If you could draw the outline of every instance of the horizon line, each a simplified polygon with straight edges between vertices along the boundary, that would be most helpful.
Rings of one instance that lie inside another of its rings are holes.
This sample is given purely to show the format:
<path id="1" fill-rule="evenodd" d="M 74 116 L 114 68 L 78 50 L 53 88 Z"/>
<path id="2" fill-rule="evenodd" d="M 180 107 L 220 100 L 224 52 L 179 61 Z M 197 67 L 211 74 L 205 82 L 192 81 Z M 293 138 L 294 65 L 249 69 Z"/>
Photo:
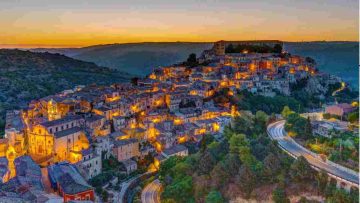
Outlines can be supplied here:
<path id="1" fill-rule="evenodd" d="M 260 39 L 256 39 L 258 40 L 227 40 L 207 41 L 203 41 L 205 42 L 199 41 L 148 41 L 130 42 L 126 42 L 120 43 L 122 42 L 106 43 L 93 44 L 85 45 L 71 45 L 43 44 L 0 44 L 0 49 L 35 49 L 39 48 L 48 49 L 53 49 L 60 48 L 58 49 L 73 48 L 83 48 L 97 46 L 115 45 L 130 44 L 134 44 L 155 43 L 214 43 L 218 41 L 263 41 Z M 298 41 L 289 41 L 277 40 L 286 43 L 299 43 L 320 42 L 357 42 L 359 43 L 360 41 L 348 40 L 320 40 Z"/>

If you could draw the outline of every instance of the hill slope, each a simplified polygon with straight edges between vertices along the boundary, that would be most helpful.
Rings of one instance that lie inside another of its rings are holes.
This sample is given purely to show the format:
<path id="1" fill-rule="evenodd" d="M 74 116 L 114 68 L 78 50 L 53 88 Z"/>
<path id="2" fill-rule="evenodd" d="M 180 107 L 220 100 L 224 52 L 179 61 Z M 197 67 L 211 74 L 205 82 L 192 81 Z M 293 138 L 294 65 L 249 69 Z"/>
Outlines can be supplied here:
<path id="1" fill-rule="evenodd" d="M 67 49 L 35 49 L 31 50 L 40 52 L 47 51 L 55 53 L 61 53 L 74 58 L 95 63 L 99 65 L 108 67 L 134 74 L 143 76 L 150 73 L 154 67 L 169 65 L 186 60 L 189 54 L 194 53 L 200 55 L 203 50 L 208 49 L 212 47 L 212 43 L 199 43 L 177 42 L 166 42 L 162 43 L 137 43 L 119 44 L 99 45 L 81 48 Z"/>
<path id="2" fill-rule="evenodd" d="M 285 43 L 285 49 L 290 53 L 299 55 L 312 57 L 316 60 L 318 69 L 322 71 L 336 75 L 341 77 L 345 81 L 349 83 L 354 89 L 359 90 L 359 76 L 358 72 L 359 58 L 359 42 L 302 42 L 300 43 Z"/>
<path id="3" fill-rule="evenodd" d="M 35 53 L 27 51 L 0 49 L 0 131 L 4 121 L 5 111 L 9 109 L 17 109 L 25 106 L 30 100 L 40 98 L 44 96 L 56 93 L 66 89 L 72 88 L 76 85 L 85 85 L 93 83 L 102 84 L 110 84 L 116 82 L 128 81 L 131 76 L 126 73 L 112 70 L 104 67 L 100 67 L 94 63 L 77 60 L 60 54 L 40 53 Z"/>
<path id="4" fill-rule="evenodd" d="M 139 43 L 121 44 L 99 45 L 81 48 L 49 49 L 33 49 L 33 51 L 59 53 L 82 60 L 93 62 L 100 65 L 120 70 L 139 75 L 145 75 L 150 73 L 153 67 L 172 64 L 185 60 L 191 52 L 199 55 L 204 49 L 208 49 L 212 47 L 212 43 L 194 43 L 174 42 L 172 43 Z M 314 58 L 317 62 L 319 70 L 340 76 L 346 81 L 351 84 L 353 88 L 358 89 L 358 49 L 359 47 L 358 42 L 285 42 L 284 46 L 286 50 L 293 54 L 297 54 Z"/>

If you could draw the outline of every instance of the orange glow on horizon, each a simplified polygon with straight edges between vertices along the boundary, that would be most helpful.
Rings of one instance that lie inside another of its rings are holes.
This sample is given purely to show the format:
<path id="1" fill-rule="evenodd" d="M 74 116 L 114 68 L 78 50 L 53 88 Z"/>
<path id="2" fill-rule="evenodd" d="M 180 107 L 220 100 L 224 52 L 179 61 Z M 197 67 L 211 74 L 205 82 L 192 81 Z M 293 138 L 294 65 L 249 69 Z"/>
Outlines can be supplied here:
<path id="1" fill-rule="evenodd" d="M 232 1 L 228 0 L 208 2 L 205 8 L 203 3 L 197 2 L 189 2 L 185 4 L 180 1 L 141 1 L 132 2 L 108 0 L 101 2 L 83 3 L 79 1 L 72 1 L 66 0 L 54 2 L 28 0 L 30 1 L 1 1 L 0 27 L 4 28 L 0 34 L 0 47 L 6 48 L 63 47 L 80 47 L 103 44 L 151 42 L 212 42 L 220 40 L 259 40 L 276 39 L 286 41 L 317 41 L 321 40 L 334 41 L 358 41 L 358 3 L 354 1 L 345 2 L 340 5 L 336 1 L 331 1 L 326 4 L 319 3 L 315 1 L 281 2 L 265 2 L 258 3 L 249 0 L 239 1 Z M 213 15 L 215 11 L 218 15 Z"/>

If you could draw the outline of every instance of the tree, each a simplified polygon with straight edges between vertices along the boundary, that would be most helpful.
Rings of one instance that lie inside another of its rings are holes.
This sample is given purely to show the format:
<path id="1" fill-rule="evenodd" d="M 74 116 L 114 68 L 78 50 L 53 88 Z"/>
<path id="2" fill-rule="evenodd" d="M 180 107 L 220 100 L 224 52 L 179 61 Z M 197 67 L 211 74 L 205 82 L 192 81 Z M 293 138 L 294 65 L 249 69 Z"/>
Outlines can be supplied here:
<path id="1" fill-rule="evenodd" d="M 193 186 L 192 177 L 190 176 L 186 176 L 182 178 L 172 182 L 171 184 L 166 186 L 163 193 L 162 194 L 162 198 L 165 199 L 172 199 L 176 202 L 186 203 L 189 202 L 193 202 L 193 198 L 192 191 Z"/>
<path id="2" fill-rule="evenodd" d="M 332 195 L 333 196 L 331 196 L 325 200 L 327 200 L 327 202 L 331 202 L 342 203 L 352 202 L 351 199 L 350 195 L 344 190 L 342 189 L 335 189 L 335 190 Z M 354 202 L 358 202 L 358 198 L 357 200 Z"/>
<path id="3" fill-rule="evenodd" d="M 235 117 L 234 122 L 234 132 L 238 133 L 249 134 L 251 133 L 251 129 L 253 125 L 252 120 L 252 118 L 247 115 L 243 114 L 241 116 L 237 117 Z"/>
<path id="4" fill-rule="evenodd" d="M 300 158 L 299 156 L 295 162 L 294 161 L 290 168 L 290 175 L 293 180 L 297 182 L 301 182 L 307 180 L 312 180 L 314 175 L 314 171 L 313 170 L 306 159 L 302 156 L 300 156 Z"/>
<path id="5" fill-rule="evenodd" d="M 288 199 L 286 195 L 286 194 L 284 190 L 284 189 L 278 187 L 278 188 L 275 189 L 272 194 L 272 198 L 275 203 L 290 203 L 289 197 Z"/>
<path id="6" fill-rule="evenodd" d="M 239 169 L 241 165 L 241 162 L 238 155 L 237 154 L 229 153 L 228 153 L 225 158 L 223 162 L 226 167 L 224 169 L 229 176 L 232 177 L 236 176 L 238 173 Z"/>
<path id="7" fill-rule="evenodd" d="M 256 134 L 260 133 L 264 131 L 265 128 L 266 130 L 266 125 L 268 121 L 268 116 L 265 112 L 261 111 L 257 111 L 255 115 L 254 122 L 254 130 L 256 133 Z"/>
<path id="8" fill-rule="evenodd" d="M 200 175 L 198 176 L 194 176 L 193 191 L 194 198 L 197 200 L 204 200 L 206 196 L 210 191 L 213 188 L 210 188 L 211 183 L 211 179 L 210 179 L 209 175 Z"/>
<path id="9" fill-rule="evenodd" d="M 174 178 L 178 178 L 183 176 L 186 175 L 190 175 L 192 174 L 191 167 L 188 163 L 184 162 L 180 162 L 176 164 L 171 170 L 172 173 L 171 173 Z"/>
<path id="10" fill-rule="evenodd" d="M 281 44 L 275 44 L 275 45 L 273 49 L 274 53 L 278 53 L 278 54 L 282 53 L 282 48 Z"/>
<path id="11" fill-rule="evenodd" d="M 290 114 L 294 113 L 288 106 L 284 106 L 284 107 L 281 113 L 282 117 L 286 119 Z"/>
<path id="12" fill-rule="evenodd" d="M 294 136 L 300 136 L 304 138 L 307 138 L 303 135 L 305 135 L 305 127 L 307 123 L 307 119 L 306 119 L 302 117 L 298 114 L 297 113 L 293 113 L 289 115 L 288 114 L 287 119 L 285 125 L 285 129 L 286 131 L 294 133 Z M 311 125 L 311 123 L 308 124 Z"/>
<path id="13" fill-rule="evenodd" d="M 224 199 L 219 191 L 213 190 L 206 196 L 205 202 L 208 203 L 223 203 L 224 201 Z"/>
<path id="14" fill-rule="evenodd" d="M 264 166 L 263 170 L 265 177 L 270 178 L 271 181 L 273 181 L 275 177 L 276 179 L 276 174 L 278 174 L 281 168 L 279 167 L 281 167 L 279 159 L 272 153 L 270 153 L 264 160 Z"/>
<path id="15" fill-rule="evenodd" d="M 235 52 L 234 47 L 232 44 L 230 44 L 226 47 L 225 52 L 228 53 L 234 53 Z"/>
<path id="16" fill-rule="evenodd" d="M 193 63 L 197 61 L 196 56 L 196 54 L 195 53 L 191 53 L 188 57 L 187 62 L 189 63 Z"/>
<path id="17" fill-rule="evenodd" d="M 216 188 L 222 188 L 228 181 L 231 176 L 226 171 L 223 163 L 219 162 L 213 169 L 210 174 L 212 182 L 212 185 Z"/>
<path id="18" fill-rule="evenodd" d="M 328 177 L 327 173 L 323 170 L 321 170 L 321 171 L 317 173 L 315 177 L 317 184 L 317 186 L 320 192 L 323 193 L 325 192 L 328 181 Z"/>
<path id="19" fill-rule="evenodd" d="M 246 165 L 250 167 L 253 171 L 256 171 L 260 169 L 261 167 L 261 165 L 259 161 L 251 154 L 251 150 L 250 147 L 246 146 L 242 146 L 241 148 L 240 146 L 239 155 L 240 159 L 244 165 Z"/>
<path id="20" fill-rule="evenodd" d="M 311 121 L 309 117 L 307 117 L 305 128 L 304 133 L 304 138 L 307 139 L 311 138 L 313 134 L 312 129 Z"/>
<path id="21" fill-rule="evenodd" d="M 195 53 L 191 53 L 188 57 L 186 62 L 186 66 L 187 65 L 191 67 L 196 67 L 194 66 L 198 65 L 197 58 Z"/>
<path id="22" fill-rule="evenodd" d="M 106 202 L 108 201 L 109 194 L 108 194 L 107 190 L 102 190 L 101 196 L 103 201 Z"/>
<path id="23" fill-rule="evenodd" d="M 356 112 L 349 113 L 347 116 L 347 120 L 352 123 L 358 123 L 359 121 L 359 111 L 354 111 Z"/>
<path id="24" fill-rule="evenodd" d="M 250 194 L 254 188 L 256 184 L 257 180 L 255 179 L 257 179 L 255 175 L 249 167 L 245 165 L 242 165 L 240 168 L 239 173 L 237 177 L 237 183 L 239 186 L 244 192 L 247 198 L 248 198 Z"/>
<path id="25" fill-rule="evenodd" d="M 138 77 L 134 77 L 132 78 L 131 79 L 131 83 L 136 86 L 137 86 L 139 78 Z"/>
<path id="26" fill-rule="evenodd" d="M 203 152 L 207 149 L 207 145 L 208 145 L 213 142 L 214 139 L 213 136 L 212 136 L 208 134 L 204 134 L 200 142 L 200 151 Z"/>
<path id="27" fill-rule="evenodd" d="M 309 57 L 306 57 L 305 60 L 307 63 L 316 64 L 316 62 L 313 58 Z"/>
<path id="28" fill-rule="evenodd" d="M 247 140 L 245 135 L 243 134 L 235 134 L 230 138 L 229 143 L 230 152 L 238 154 L 240 151 L 240 147 L 248 146 L 248 140 Z"/>
<path id="29" fill-rule="evenodd" d="M 166 176 L 171 174 L 171 169 L 176 166 L 175 165 L 181 161 L 181 158 L 177 156 L 173 156 L 163 162 L 160 166 L 159 173 L 159 177 L 160 181 L 164 182 Z"/>
<path id="30" fill-rule="evenodd" d="M 199 162 L 198 163 L 198 170 L 199 174 L 206 174 L 210 173 L 216 163 L 216 160 L 214 156 L 207 150 L 206 150 L 200 158 Z"/>

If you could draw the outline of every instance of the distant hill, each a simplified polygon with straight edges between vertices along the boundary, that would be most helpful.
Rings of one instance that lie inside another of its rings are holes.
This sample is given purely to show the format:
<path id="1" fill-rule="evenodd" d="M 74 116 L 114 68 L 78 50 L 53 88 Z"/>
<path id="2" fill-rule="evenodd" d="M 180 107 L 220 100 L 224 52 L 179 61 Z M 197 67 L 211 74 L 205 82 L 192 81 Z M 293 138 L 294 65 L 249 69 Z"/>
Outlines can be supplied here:
<path id="1" fill-rule="evenodd" d="M 5 111 L 9 109 L 17 109 L 25 106 L 30 100 L 40 98 L 63 90 L 72 88 L 77 85 L 85 85 L 94 83 L 107 85 L 116 82 L 120 82 L 129 81 L 130 75 L 126 73 L 99 66 L 91 62 L 86 62 L 74 59 L 60 54 L 42 53 L 36 53 L 28 51 L 0 49 L 0 131 L 4 121 Z"/>
<path id="2" fill-rule="evenodd" d="M 99 65 L 104 66 L 139 75 L 145 75 L 150 73 L 153 67 L 173 64 L 185 60 L 191 52 L 199 55 L 204 49 L 208 49 L 212 47 L 212 43 L 200 43 L 174 42 L 172 43 L 137 43 L 121 44 L 99 45 L 81 48 L 59 49 L 34 49 L 31 51 L 47 51 L 55 53 L 61 53 L 77 59 L 93 62 Z M 330 42 L 321 41 L 317 42 L 285 42 L 284 46 L 286 50 L 293 54 L 297 54 L 314 58 L 317 62 L 319 70 L 340 76 L 346 81 L 351 84 L 353 88 L 358 89 L 358 63 L 359 54 L 358 49 L 359 47 L 358 42 Z"/>
<path id="3" fill-rule="evenodd" d="M 291 43 L 287 42 L 284 46 L 285 50 L 293 54 L 312 57 L 316 60 L 318 69 L 324 72 L 330 73 L 341 77 L 345 81 L 351 85 L 351 87 L 358 91 L 359 87 L 359 42 L 305 42 Z"/>
<path id="4" fill-rule="evenodd" d="M 203 50 L 208 49 L 212 47 L 212 43 L 200 43 L 178 42 L 165 42 L 163 43 L 133 43 L 121 44 L 99 45 L 81 48 L 65 49 L 32 49 L 31 51 L 43 52 L 46 51 L 54 53 L 61 53 L 74 58 L 95 63 L 99 65 L 108 67 L 134 74 L 142 76 L 150 73 L 154 67 L 169 65 L 186 60 L 189 54 L 195 53 L 199 56 Z"/>

